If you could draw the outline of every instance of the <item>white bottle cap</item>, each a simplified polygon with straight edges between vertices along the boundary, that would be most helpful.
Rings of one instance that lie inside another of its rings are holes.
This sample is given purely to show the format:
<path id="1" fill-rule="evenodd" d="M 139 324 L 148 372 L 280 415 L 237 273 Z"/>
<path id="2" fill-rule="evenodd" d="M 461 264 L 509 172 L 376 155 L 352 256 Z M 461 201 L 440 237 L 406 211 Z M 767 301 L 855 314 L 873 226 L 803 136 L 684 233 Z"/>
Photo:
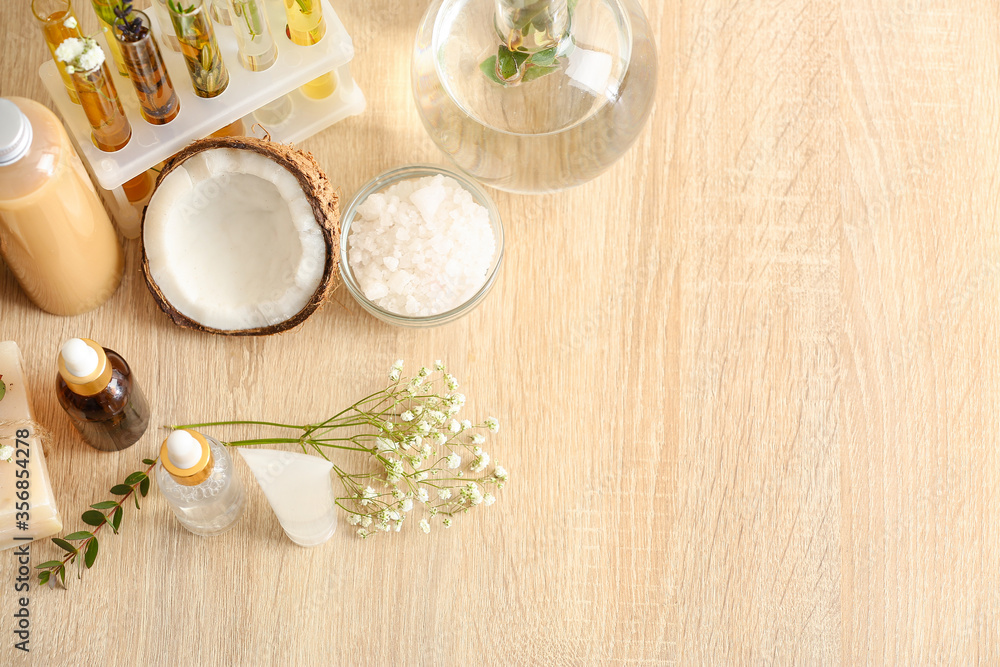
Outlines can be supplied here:
<path id="1" fill-rule="evenodd" d="M 32 138 L 32 127 L 24 113 L 10 100 L 0 98 L 0 166 L 9 165 L 21 159 L 29 150 Z"/>
<path id="2" fill-rule="evenodd" d="M 96 371 L 100 362 L 100 358 L 96 351 L 80 338 L 73 338 L 66 341 L 61 348 L 61 355 L 67 371 L 73 376 L 80 378 L 85 378 Z"/>
<path id="3" fill-rule="evenodd" d="M 166 442 L 169 461 L 177 468 L 181 470 L 187 470 L 198 464 L 202 456 L 202 447 L 198 440 L 185 430 L 175 430 L 167 437 Z"/>

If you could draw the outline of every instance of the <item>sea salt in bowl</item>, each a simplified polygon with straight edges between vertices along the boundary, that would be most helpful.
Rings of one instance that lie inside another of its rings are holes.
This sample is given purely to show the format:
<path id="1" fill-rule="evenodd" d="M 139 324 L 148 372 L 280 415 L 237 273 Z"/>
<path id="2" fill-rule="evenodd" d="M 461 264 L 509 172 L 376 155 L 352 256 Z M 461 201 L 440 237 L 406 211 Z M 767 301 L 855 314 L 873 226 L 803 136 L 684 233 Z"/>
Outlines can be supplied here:
<path id="1" fill-rule="evenodd" d="M 499 214 L 494 203 L 481 187 L 464 176 L 442 167 L 415 165 L 387 171 L 363 186 L 348 205 L 342 218 L 342 232 L 340 242 L 341 274 L 350 292 L 362 307 L 379 319 L 399 326 L 432 327 L 456 320 L 471 311 L 489 292 L 499 272 L 503 254 L 504 234 Z M 393 216 L 398 209 L 386 193 L 391 188 L 403 191 L 398 208 L 404 209 L 407 222 L 387 223 L 389 207 Z M 449 188 L 455 184 L 471 196 L 471 202 L 461 193 L 452 193 Z M 410 185 L 393 186 L 430 178 L 414 191 Z M 438 312 L 423 314 L 419 311 L 440 309 L 442 302 L 448 306 Z M 394 301 L 395 310 L 385 306 Z"/>

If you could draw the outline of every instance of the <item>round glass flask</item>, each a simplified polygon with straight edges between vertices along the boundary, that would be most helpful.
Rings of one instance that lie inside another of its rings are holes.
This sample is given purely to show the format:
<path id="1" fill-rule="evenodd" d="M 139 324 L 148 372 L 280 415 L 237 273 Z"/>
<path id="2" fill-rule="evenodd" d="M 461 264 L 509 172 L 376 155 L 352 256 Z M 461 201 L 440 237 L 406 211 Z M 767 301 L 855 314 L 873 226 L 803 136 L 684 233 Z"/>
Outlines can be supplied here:
<path id="1" fill-rule="evenodd" d="M 418 29 L 412 62 L 412 86 L 418 112 L 432 139 L 459 168 L 485 184 L 509 192 L 532 193 L 559 191 L 591 180 L 617 161 L 636 139 L 648 118 L 655 96 L 657 61 L 649 23 L 635 0 L 433 0 Z"/>

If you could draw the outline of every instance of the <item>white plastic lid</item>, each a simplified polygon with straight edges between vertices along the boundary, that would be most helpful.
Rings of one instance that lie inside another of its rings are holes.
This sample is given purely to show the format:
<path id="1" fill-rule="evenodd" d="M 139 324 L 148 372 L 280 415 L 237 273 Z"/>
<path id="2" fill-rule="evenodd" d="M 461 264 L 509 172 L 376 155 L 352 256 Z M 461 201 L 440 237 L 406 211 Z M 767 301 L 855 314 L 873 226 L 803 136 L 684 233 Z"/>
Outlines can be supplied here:
<path id="1" fill-rule="evenodd" d="M 67 371 L 75 377 L 82 378 L 89 376 L 97 370 L 100 360 L 98 353 L 84 341 L 79 338 L 73 338 L 66 341 L 61 348 L 61 355 Z"/>
<path id="2" fill-rule="evenodd" d="M 180 470 L 185 470 L 194 467 L 200 460 L 202 456 L 202 447 L 198 440 L 185 430 L 175 430 L 166 439 L 168 457 L 171 463 Z"/>
<path id="3" fill-rule="evenodd" d="M 10 165 L 22 158 L 29 150 L 32 138 L 32 128 L 26 116 L 13 102 L 7 99 L 0 98 L 0 166 Z"/>

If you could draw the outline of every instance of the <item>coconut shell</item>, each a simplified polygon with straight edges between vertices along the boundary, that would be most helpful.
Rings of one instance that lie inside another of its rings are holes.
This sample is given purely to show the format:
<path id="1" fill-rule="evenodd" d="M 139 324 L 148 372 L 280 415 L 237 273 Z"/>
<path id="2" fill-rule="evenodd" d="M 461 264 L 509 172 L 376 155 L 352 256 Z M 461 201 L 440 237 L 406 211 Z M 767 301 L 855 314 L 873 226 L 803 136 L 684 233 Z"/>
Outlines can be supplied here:
<path id="1" fill-rule="evenodd" d="M 252 137 L 239 136 L 202 139 L 194 142 L 169 159 L 156 181 L 157 188 L 167 175 L 191 157 L 205 150 L 224 148 L 252 151 L 271 159 L 295 176 L 312 208 L 314 216 L 322 232 L 327 252 L 322 278 L 316 291 L 303 308 L 291 318 L 277 324 L 253 329 L 223 330 L 205 326 L 179 312 L 166 298 L 152 278 L 144 241 L 142 245 L 141 269 L 147 286 L 157 304 L 177 326 L 216 334 L 242 336 L 259 336 L 276 334 L 293 328 L 304 322 L 326 299 L 336 286 L 339 259 L 340 221 L 339 198 L 324 172 L 311 153 L 291 146 Z M 143 210 L 142 227 L 145 232 L 146 210 Z"/>

